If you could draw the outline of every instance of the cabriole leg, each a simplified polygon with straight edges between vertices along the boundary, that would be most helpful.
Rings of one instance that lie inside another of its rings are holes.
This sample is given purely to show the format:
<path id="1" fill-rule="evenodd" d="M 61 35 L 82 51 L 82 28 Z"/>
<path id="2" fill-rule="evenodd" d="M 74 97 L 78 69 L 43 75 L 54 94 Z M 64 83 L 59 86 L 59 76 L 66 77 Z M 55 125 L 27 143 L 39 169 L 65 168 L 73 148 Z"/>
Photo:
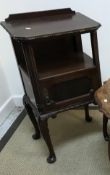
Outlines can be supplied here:
<path id="1" fill-rule="evenodd" d="M 27 112 L 32 123 L 35 129 L 35 135 L 34 133 L 32 137 L 34 138 L 32 139 L 39 139 L 40 137 L 40 132 L 37 121 L 36 119 L 32 108 L 28 102 L 28 99 L 26 95 L 23 97 L 23 103 Z"/>
<path id="2" fill-rule="evenodd" d="M 107 127 L 108 119 L 104 114 L 103 116 L 103 134 L 104 138 L 106 141 L 110 141 L 110 138 L 108 134 Z"/>
<path id="3" fill-rule="evenodd" d="M 49 151 L 49 155 L 47 159 L 47 162 L 50 163 L 54 163 L 56 160 L 56 158 L 53 147 L 49 133 L 48 124 L 47 119 L 41 120 L 40 118 L 39 120 L 39 124 L 42 135 L 48 147 Z"/>
<path id="4" fill-rule="evenodd" d="M 88 104 L 86 105 L 85 106 L 85 119 L 87 122 L 91 122 L 92 121 L 92 117 L 90 117 L 89 112 L 89 108 Z"/>
<path id="5" fill-rule="evenodd" d="M 108 143 L 108 150 L 109 162 L 110 160 L 110 140 Z"/>

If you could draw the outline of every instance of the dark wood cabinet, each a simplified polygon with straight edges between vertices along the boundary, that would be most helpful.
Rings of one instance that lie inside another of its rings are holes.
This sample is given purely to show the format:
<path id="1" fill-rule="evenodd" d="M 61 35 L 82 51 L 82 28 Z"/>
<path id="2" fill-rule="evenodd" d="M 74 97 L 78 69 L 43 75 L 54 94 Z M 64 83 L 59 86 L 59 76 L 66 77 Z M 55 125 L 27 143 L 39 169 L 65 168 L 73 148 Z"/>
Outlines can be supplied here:
<path id="1" fill-rule="evenodd" d="M 1 24 L 7 31 L 10 35 L 16 56 L 25 92 L 23 102 L 36 131 L 33 137 L 34 139 L 38 139 L 40 137 L 40 133 L 42 134 L 47 145 L 49 150 L 48 162 L 51 163 L 56 160 L 55 154 L 53 148 L 49 134 L 48 125 L 48 117 L 55 117 L 57 113 L 77 107 L 81 106 L 85 106 L 85 116 L 87 121 L 91 121 L 89 114 L 88 108 L 88 104 L 93 103 L 94 101 L 94 92 L 99 88 L 101 84 L 100 69 L 98 51 L 97 30 L 100 26 L 100 24 L 93 20 L 87 17 L 68 8 L 69 9 L 49 10 L 51 11 L 36 12 L 20 14 L 15 14 L 11 15 L 3 22 Z M 92 58 L 83 52 L 83 45 L 81 35 L 86 33 L 90 34 L 92 53 Z"/>

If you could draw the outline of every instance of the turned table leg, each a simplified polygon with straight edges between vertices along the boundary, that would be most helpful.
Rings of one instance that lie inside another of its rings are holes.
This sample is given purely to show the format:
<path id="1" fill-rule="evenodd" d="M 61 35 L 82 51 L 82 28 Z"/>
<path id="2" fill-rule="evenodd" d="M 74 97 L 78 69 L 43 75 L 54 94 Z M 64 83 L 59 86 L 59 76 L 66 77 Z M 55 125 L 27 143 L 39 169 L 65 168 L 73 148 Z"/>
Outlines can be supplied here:
<path id="1" fill-rule="evenodd" d="M 85 119 L 87 122 L 91 122 L 92 120 L 92 118 L 89 114 L 89 105 L 87 103 L 85 106 Z"/>
<path id="2" fill-rule="evenodd" d="M 23 97 L 23 103 L 28 114 L 31 121 L 33 125 L 35 130 L 35 135 L 34 133 L 32 137 L 34 138 L 32 139 L 39 139 L 40 137 L 40 132 L 37 121 L 36 119 L 32 108 L 28 102 L 28 100 L 26 99 L 28 99 L 26 95 Z"/>
<path id="3" fill-rule="evenodd" d="M 47 162 L 50 163 L 54 163 L 56 160 L 56 158 L 53 147 L 49 133 L 48 124 L 47 119 L 42 119 L 44 120 L 39 119 L 39 124 L 42 135 L 48 147 L 49 151 L 49 155 L 47 159 Z"/>

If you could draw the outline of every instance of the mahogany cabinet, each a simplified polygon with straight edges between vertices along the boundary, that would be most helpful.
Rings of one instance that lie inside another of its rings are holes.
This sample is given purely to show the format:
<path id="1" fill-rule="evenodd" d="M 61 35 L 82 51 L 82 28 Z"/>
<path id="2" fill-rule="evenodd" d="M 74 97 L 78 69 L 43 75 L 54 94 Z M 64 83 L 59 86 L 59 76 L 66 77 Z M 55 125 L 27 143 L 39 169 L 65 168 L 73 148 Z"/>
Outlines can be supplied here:
<path id="1" fill-rule="evenodd" d="M 49 151 L 49 155 L 47 161 L 50 163 L 54 162 L 56 158 L 50 137 L 49 132 L 48 125 L 48 121 L 49 117 L 56 117 L 57 113 L 74 108 L 81 106 L 84 106 L 85 110 L 85 117 L 87 121 L 91 121 L 91 117 L 89 115 L 88 105 L 94 102 L 94 92 L 100 87 L 101 83 L 100 70 L 98 50 L 97 33 L 97 29 L 101 26 L 99 23 L 79 13 L 68 8 L 66 9 L 62 9 L 45 11 L 41 12 L 34 12 L 19 14 L 12 14 L 3 22 L 1 24 L 6 30 L 10 35 L 15 53 L 21 76 L 25 92 L 25 94 L 23 98 L 23 102 L 30 118 L 33 124 L 35 129 L 35 133 L 33 136 L 34 140 L 40 138 L 41 133 L 48 147 Z M 81 35 L 89 32 L 92 52 L 92 58 L 86 54 L 83 50 L 83 45 Z"/>

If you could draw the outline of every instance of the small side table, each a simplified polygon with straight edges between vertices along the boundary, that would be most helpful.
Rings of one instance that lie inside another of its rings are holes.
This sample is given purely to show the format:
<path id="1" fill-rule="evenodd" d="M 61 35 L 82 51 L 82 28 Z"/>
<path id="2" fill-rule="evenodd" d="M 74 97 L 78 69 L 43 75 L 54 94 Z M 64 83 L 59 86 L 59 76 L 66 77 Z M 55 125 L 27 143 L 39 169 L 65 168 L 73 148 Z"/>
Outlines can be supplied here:
<path id="1" fill-rule="evenodd" d="M 110 137 L 108 133 L 107 128 L 108 119 L 110 119 L 110 79 L 104 83 L 104 85 L 99 88 L 95 93 L 95 98 L 97 103 L 99 107 L 99 109 L 103 114 L 103 132 L 104 138 L 107 142 L 108 140 L 108 149 L 109 161 L 110 159 Z"/>
<path id="2" fill-rule="evenodd" d="M 56 157 L 50 135 L 48 125 L 48 121 L 50 117 L 55 118 L 58 113 L 75 108 L 82 106 L 84 106 L 85 112 L 85 118 L 87 122 L 90 122 L 92 119 L 89 114 L 89 104 L 94 102 L 94 94 L 97 89 L 101 86 L 100 65 L 99 61 L 98 46 L 97 31 L 101 24 L 93 20 L 78 12 L 73 11 L 69 8 L 65 9 L 58 9 L 46 11 L 38 12 L 33 12 L 18 14 L 11 14 L 8 18 L 1 22 L 1 24 L 8 33 L 9 33 L 15 53 L 17 62 L 21 76 L 24 88 L 25 94 L 23 98 L 23 103 L 25 107 L 35 129 L 35 134 L 33 135 L 33 139 L 39 139 L 41 135 L 42 135 L 47 146 L 48 147 L 49 155 L 47 159 L 48 163 L 52 163 L 56 161 Z M 90 40 L 92 53 L 91 57 L 84 52 L 83 48 L 82 35 L 86 34 L 87 32 L 90 36 Z"/>

